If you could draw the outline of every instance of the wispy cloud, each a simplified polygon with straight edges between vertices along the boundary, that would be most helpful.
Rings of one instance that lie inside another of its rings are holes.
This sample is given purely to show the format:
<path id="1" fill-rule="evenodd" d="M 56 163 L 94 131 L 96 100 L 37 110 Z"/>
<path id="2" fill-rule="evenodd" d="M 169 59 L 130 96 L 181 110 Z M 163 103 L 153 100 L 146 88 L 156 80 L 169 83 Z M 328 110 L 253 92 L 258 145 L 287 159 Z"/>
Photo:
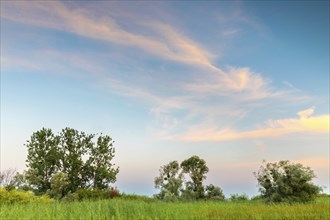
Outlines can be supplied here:
<path id="1" fill-rule="evenodd" d="M 223 69 L 215 66 L 212 61 L 216 58 L 214 54 L 203 47 L 169 24 L 165 24 L 159 21 L 145 22 L 136 22 L 132 21 L 132 24 L 139 28 L 139 32 L 147 31 L 149 35 L 145 35 L 137 32 L 131 31 L 120 26 L 115 19 L 109 16 L 99 17 L 87 10 L 82 8 L 71 8 L 63 3 L 58 1 L 44 2 L 5 1 L 2 5 L 2 10 L 1 17 L 14 21 L 26 24 L 55 29 L 76 34 L 81 36 L 114 44 L 129 47 L 137 48 L 144 51 L 148 54 L 163 59 L 190 65 L 204 67 L 207 71 L 203 74 L 204 82 L 197 81 L 198 83 L 187 85 L 183 88 L 199 94 L 213 94 L 221 96 L 231 96 L 235 93 L 239 93 L 245 99 L 261 99 L 280 94 L 277 91 L 268 91 L 269 82 L 248 68 L 237 68 L 231 67 L 227 69 Z"/>
<path id="2" fill-rule="evenodd" d="M 225 141 L 243 139 L 254 139 L 263 138 L 276 137 L 293 133 L 328 133 L 330 128 L 329 121 L 330 123 L 330 115 L 323 115 L 313 116 L 314 111 L 313 107 L 300 112 L 298 112 L 299 118 L 294 118 L 274 120 L 270 120 L 266 122 L 264 126 L 254 130 L 244 131 L 237 131 L 233 129 L 229 128 L 224 128 L 219 130 L 211 128 L 207 129 L 194 129 L 182 135 L 175 135 L 169 138 L 180 140 L 191 141 Z"/>
<path id="3" fill-rule="evenodd" d="M 223 31 L 221 34 L 226 37 L 228 37 L 238 34 L 240 31 L 240 29 L 230 29 Z"/>
<path id="4" fill-rule="evenodd" d="M 270 88 L 270 84 L 269 80 L 264 79 L 260 74 L 255 73 L 248 68 L 247 67 L 243 68 L 228 67 L 225 71 L 222 71 L 223 74 L 219 75 L 206 75 L 203 82 L 197 82 L 185 85 L 185 89 L 192 91 L 197 92 L 201 94 L 208 95 L 238 97 L 242 100 L 245 99 L 262 99 L 266 98 L 279 96 L 282 92 L 275 91 Z"/>
<path id="5" fill-rule="evenodd" d="M 108 16 L 99 18 L 92 17 L 88 11 L 81 9 L 70 9 L 65 4 L 56 1 L 40 2 L 32 1 L 28 2 L 20 1 L 5 1 L 2 6 L 2 13 L 1 17 L 21 23 L 60 30 L 73 33 L 85 37 L 125 46 L 129 46 L 137 48 L 160 58 L 180 62 L 199 65 L 203 66 L 212 67 L 210 59 L 212 55 L 195 42 L 176 30 L 172 27 L 159 22 L 153 22 L 152 25 L 146 25 L 140 26 L 140 28 L 147 27 L 158 33 L 153 36 L 146 36 L 130 31 L 124 29 L 112 18 Z M 137 22 L 135 25 L 139 25 Z"/>
<path id="6" fill-rule="evenodd" d="M 233 124 L 244 117 L 252 107 L 246 106 L 245 103 L 291 97 L 291 90 L 284 91 L 273 88 L 270 80 L 246 67 L 232 67 L 220 68 L 213 64 L 216 58 L 212 52 L 206 49 L 182 31 L 169 24 L 158 21 L 131 21 L 132 29 L 121 25 L 115 18 L 108 16 L 101 17 L 83 8 L 79 8 L 57 1 L 38 2 L 34 1 L 4 1 L 2 5 L 1 14 L 2 18 L 29 25 L 58 30 L 71 33 L 90 39 L 128 48 L 134 48 L 144 51 L 146 55 L 162 60 L 177 62 L 189 67 L 202 67 L 196 71 L 196 79 L 192 82 L 184 81 L 178 82 L 176 86 L 165 89 L 176 91 L 175 95 L 155 91 L 146 85 L 134 84 L 124 81 L 121 77 L 110 76 L 105 69 L 106 64 L 99 61 L 94 61 L 77 54 L 58 53 L 57 49 L 42 51 L 43 57 L 47 57 L 49 61 L 37 62 L 30 57 L 24 59 L 11 57 L 5 60 L 7 64 L 12 65 L 19 64 L 23 67 L 27 67 L 31 63 L 39 63 L 37 67 L 50 65 L 55 71 L 62 68 L 65 72 L 70 66 L 93 74 L 98 81 L 115 93 L 123 96 L 130 97 L 148 102 L 151 114 L 156 118 L 159 134 L 163 137 L 171 139 L 190 141 L 220 141 L 262 137 L 271 137 L 296 132 L 309 132 L 317 130 L 319 124 L 325 120 L 324 116 L 302 117 L 309 113 L 301 113 L 299 119 L 287 119 L 275 121 L 268 121 L 263 128 L 250 131 L 237 131 L 233 128 Z M 230 35 L 237 33 L 239 29 L 231 29 L 225 34 Z M 189 72 L 192 68 L 188 68 L 186 75 L 193 76 Z M 180 131 L 184 134 L 180 135 L 174 134 Z M 222 123 L 222 128 L 216 125 Z M 102 73 L 96 76 L 95 72 Z"/>

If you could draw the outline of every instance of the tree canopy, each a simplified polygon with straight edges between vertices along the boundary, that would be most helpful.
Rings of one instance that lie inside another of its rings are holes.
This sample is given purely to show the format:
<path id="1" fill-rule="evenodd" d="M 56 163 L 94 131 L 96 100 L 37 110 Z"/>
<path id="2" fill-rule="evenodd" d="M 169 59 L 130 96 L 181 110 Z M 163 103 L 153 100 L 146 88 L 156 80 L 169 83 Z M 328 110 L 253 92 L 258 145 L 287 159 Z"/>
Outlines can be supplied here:
<path id="1" fill-rule="evenodd" d="M 87 134 L 71 128 L 65 128 L 56 136 L 51 129 L 42 128 L 42 129 L 33 133 L 26 145 L 28 149 L 27 165 L 28 170 L 26 174 L 27 179 L 34 188 L 37 193 L 44 193 L 55 186 L 64 194 L 70 192 L 74 192 L 78 189 L 83 188 L 103 189 L 108 187 L 110 183 L 115 182 L 119 169 L 112 162 L 115 152 L 112 139 L 108 135 L 103 136 L 102 134 L 96 138 L 95 134 Z M 65 175 L 65 187 L 56 186 Z M 56 177 L 56 173 L 61 173 Z M 94 141 L 96 139 L 96 144 Z"/>
<path id="2" fill-rule="evenodd" d="M 180 167 L 178 162 L 176 161 L 172 161 L 168 164 L 163 166 L 159 169 L 159 176 L 155 178 L 155 187 L 161 189 L 161 190 L 160 194 L 158 194 L 157 198 L 163 199 L 167 196 L 171 196 L 178 197 L 180 193 L 182 186 L 183 179 L 182 178 L 182 173 L 180 173 Z"/>
<path id="3" fill-rule="evenodd" d="M 162 166 L 159 170 L 159 176 L 155 178 L 155 187 L 160 189 L 160 193 L 156 195 L 157 198 L 171 201 L 179 199 L 188 200 L 193 200 L 205 198 L 206 199 L 212 199 L 223 200 L 224 196 L 222 191 L 220 187 L 215 186 L 211 184 L 211 185 L 204 187 L 203 184 L 203 180 L 206 179 L 206 174 L 209 170 L 207 166 L 205 161 L 197 156 L 193 156 L 183 161 L 180 165 L 177 161 L 172 161 L 166 165 Z M 187 181 L 185 178 L 185 174 L 189 177 Z"/>
<path id="4" fill-rule="evenodd" d="M 305 167 L 299 163 L 297 164 L 291 163 L 287 161 L 280 161 L 277 163 L 268 163 L 260 167 L 259 171 L 255 173 L 256 178 L 257 178 L 261 195 L 267 202 L 307 202 L 312 200 L 317 196 L 322 189 L 311 182 L 311 180 L 316 177 L 313 171 L 309 167 Z"/>
<path id="5" fill-rule="evenodd" d="M 206 164 L 205 160 L 202 159 L 197 156 L 193 156 L 181 162 L 181 167 L 184 173 L 188 174 L 193 182 L 188 182 L 188 187 L 192 187 L 192 191 L 196 193 L 198 198 L 202 198 L 204 197 L 204 193 L 203 180 L 206 179 L 206 174 L 209 170 Z"/>

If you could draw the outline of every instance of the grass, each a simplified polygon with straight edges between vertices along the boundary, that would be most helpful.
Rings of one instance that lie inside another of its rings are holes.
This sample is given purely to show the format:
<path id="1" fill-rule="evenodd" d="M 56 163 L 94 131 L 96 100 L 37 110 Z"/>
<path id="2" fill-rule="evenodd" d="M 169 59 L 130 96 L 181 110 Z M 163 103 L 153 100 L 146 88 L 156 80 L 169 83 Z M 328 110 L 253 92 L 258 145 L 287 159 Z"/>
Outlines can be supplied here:
<path id="1" fill-rule="evenodd" d="M 316 202 L 305 204 L 296 204 L 292 205 L 286 204 L 275 204 L 271 205 L 256 201 L 249 201 L 237 203 L 231 202 L 202 201 L 196 202 L 180 202 L 170 203 L 154 200 L 137 200 L 121 199 L 121 198 L 109 200 L 87 201 L 67 203 L 63 202 L 54 202 L 49 204 L 41 203 L 15 204 L 2 204 L 0 207 L 0 219 L 94 219 L 187 219 L 267 219 L 330 219 L 330 197 L 319 197 Z"/>

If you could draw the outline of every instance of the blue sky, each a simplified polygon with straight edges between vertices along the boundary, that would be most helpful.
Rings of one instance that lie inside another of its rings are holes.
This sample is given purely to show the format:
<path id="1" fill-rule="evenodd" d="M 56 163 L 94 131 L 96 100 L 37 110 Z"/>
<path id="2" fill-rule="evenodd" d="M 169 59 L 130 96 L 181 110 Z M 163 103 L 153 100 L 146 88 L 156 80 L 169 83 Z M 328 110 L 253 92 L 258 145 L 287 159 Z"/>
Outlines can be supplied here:
<path id="1" fill-rule="evenodd" d="M 206 182 L 218 185 L 228 194 L 245 192 L 252 195 L 257 193 L 256 181 L 252 174 L 261 164 L 262 160 L 275 161 L 286 159 L 301 163 L 314 169 L 318 177 L 315 182 L 329 189 L 329 1 L 276 1 L 268 2 L 190 1 L 153 2 L 81 1 L 1 1 L 1 169 L 13 167 L 21 171 L 25 169 L 26 149 L 24 144 L 34 131 L 46 127 L 58 132 L 63 128 L 70 127 L 87 132 L 108 134 L 115 140 L 116 154 L 115 162 L 121 167 L 116 184 L 120 190 L 130 193 L 154 194 L 153 179 L 158 173 L 158 168 L 172 160 L 181 161 L 193 155 L 198 155 L 205 159 L 210 169 Z"/>

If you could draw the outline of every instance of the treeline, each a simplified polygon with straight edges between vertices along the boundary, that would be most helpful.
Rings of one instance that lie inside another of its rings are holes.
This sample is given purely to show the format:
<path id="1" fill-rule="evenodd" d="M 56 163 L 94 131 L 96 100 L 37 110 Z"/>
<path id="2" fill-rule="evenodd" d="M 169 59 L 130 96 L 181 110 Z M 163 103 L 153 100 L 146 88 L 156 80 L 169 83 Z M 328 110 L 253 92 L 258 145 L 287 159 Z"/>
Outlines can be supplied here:
<path id="1" fill-rule="evenodd" d="M 294 164 L 287 160 L 274 163 L 264 163 L 254 175 L 258 182 L 260 194 L 253 199 L 261 199 L 267 202 L 306 202 L 313 201 L 323 189 L 313 183 L 312 179 L 316 177 L 313 170 L 300 164 Z M 215 200 L 224 201 L 225 197 L 221 188 L 212 184 L 204 186 L 202 181 L 206 179 L 206 175 L 209 170 L 205 161 L 197 156 L 193 156 L 183 161 L 180 165 L 177 161 L 173 161 L 163 166 L 159 170 L 159 176 L 154 179 L 155 187 L 160 189 L 160 193 L 155 195 L 156 198 L 167 201 L 190 200 Z M 234 194 L 228 199 L 232 201 L 241 201 L 248 200 L 248 196 L 245 194 L 240 195 Z"/>
<path id="2" fill-rule="evenodd" d="M 116 180 L 119 169 L 112 162 L 115 152 L 113 145 L 114 141 L 107 135 L 86 134 L 71 128 L 66 128 L 56 135 L 51 129 L 42 128 L 41 130 L 34 132 L 26 144 L 28 151 L 26 163 L 28 169 L 21 174 L 9 169 L 0 173 L 0 185 L 7 191 L 18 189 L 28 191 L 32 191 L 37 195 L 47 195 L 52 198 L 62 200 L 72 201 L 86 199 L 100 199 L 120 196 L 119 191 L 111 186 Z M 159 174 L 154 181 L 155 187 L 161 191 L 153 197 L 157 199 L 167 201 L 208 200 L 216 200 L 221 201 L 226 200 L 223 191 L 219 186 L 202 184 L 209 170 L 205 161 L 197 156 L 193 156 L 181 162 L 173 161 L 159 168 Z M 281 161 L 277 163 L 265 163 L 254 174 L 258 182 L 260 194 L 257 198 L 269 202 L 306 202 L 311 201 L 323 190 L 312 183 L 312 179 L 316 177 L 313 170 L 300 164 L 295 164 L 288 161 Z M 246 194 L 241 195 L 235 194 L 230 197 L 231 201 L 249 200 Z M 8 195 L 1 189 L 0 197 Z"/>

